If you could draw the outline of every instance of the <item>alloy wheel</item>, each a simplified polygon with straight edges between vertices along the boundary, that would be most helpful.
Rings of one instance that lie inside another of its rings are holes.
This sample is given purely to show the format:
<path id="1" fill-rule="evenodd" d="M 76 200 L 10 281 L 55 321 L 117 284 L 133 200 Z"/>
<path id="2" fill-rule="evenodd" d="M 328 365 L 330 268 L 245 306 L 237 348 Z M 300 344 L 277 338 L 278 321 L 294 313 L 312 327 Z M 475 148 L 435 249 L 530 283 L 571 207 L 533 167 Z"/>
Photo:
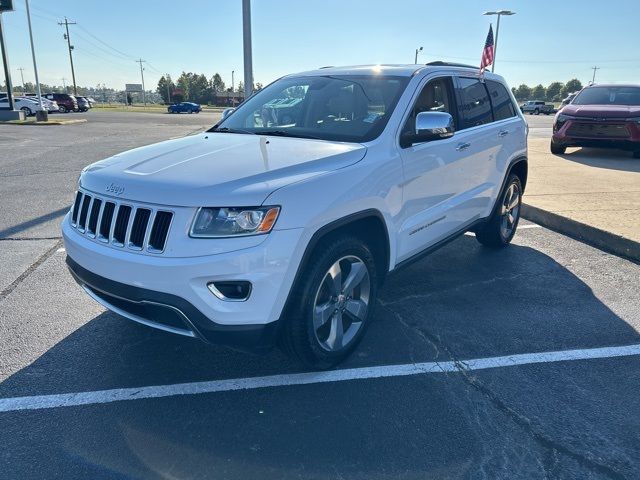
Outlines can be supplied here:
<path id="1" fill-rule="evenodd" d="M 500 232 L 503 238 L 507 239 L 511 237 L 518 221 L 520 209 L 520 201 L 521 193 L 518 184 L 514 182 L 515 183 L 511 183 L 505 194 L 501 208 L 501 215 Z"/>
<path id="2" fill-rule="evenodd" d="M 336 261 L 325 274 L 316 293 L 313 308 L 313 330 L 316 340 L 325 351 L 334 352 L 342 350 L 349 346 L 363 326 L 368 311 L 371 287 L 369 274 L 366 264 L 359 258 L 355 256 L 345 256 Z"/>

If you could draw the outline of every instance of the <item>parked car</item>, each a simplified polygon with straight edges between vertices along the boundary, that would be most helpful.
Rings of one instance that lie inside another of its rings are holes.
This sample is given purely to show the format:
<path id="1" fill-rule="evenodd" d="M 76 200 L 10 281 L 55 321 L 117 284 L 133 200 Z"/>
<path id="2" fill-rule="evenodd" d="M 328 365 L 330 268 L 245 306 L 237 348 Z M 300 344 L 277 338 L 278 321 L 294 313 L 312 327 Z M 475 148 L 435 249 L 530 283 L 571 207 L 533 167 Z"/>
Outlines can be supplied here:
<path id="1" fill-rule="evenodd" d="M 62 93 L 48 93 L 43 96 L 50 100 L 56 101 L 57 105 L 58 103 L 60 113 L 66 113 L 78 110 L 78 103 L 76 99 L 73 95 Z"/>
<path id="2" fill-rule="evenodd" d="M 528 113 L 538 115 L 542 113 L 548 115 L 556 112 L 552 104 L 548 104 L 543 101 L 537 100 L 527 101 L 519 107 L 523 113 Z"/>
<path id="3" fill-rule="evenodd" d="M 635 158 L 640 158 L 640 85 L 594 85 L 586 87 L 578 93 L 571 103 L 560 110 L 554 119 L 553 132 L 550 149 L 553 154 L 564 154 L 567 147 L 597 147 L 623 149 L 632 151 Z"/>
<path id="4" fill-rule="evenodd" d="M 84 112 L 88 111 L 91 107 L 91 106 L 87 98 L 82 96 L 75 96 L 78 106 L 78 111 L 83 112 Z"/>
<path id="5" fill-rule="evenodd" d="M 568 94 L 563 100 L 562 98 L 561 107 L 563 107 L 568 104 L 576 97 L 579 92 L 575 92 Z"/>
<path id="6" fill-rule="evenodd" d="M 23 97 L 14 97 L 14 109 L 18 110 L 22 110 L 26 116 L 31 116 L 35 115 L 39 108 L 39 104 L 34 100 Z M 0 98 L 0 108 L 9 108 L 9 101 L 6 95 Z"/>
<path id="7" fill-rule="evenodd" d="M 48 112 L 49 113 L 56 113 L 59 111 L 59 107 L 56 102 L 48 99 L 42 96 L 42 101 L 43 105 Z M 37 94 L 33 93 L 26 93 L 24 96 L 27 98 L 32 100 L 38 103 Z"/>
<path id="8" fill-rule="evenodd" d="M 89 103 L 90 108 L 94 108 L 97 102 L 96 101 L 96 100 L 91 97 L 86 97 L 86 98 Z"/>
<path id="9" fill-rule="evenodd" d="M 522 195 L 527 181 L 527 124 L 503 78 L 487 71 L 482 81 L 477 68 L 437 62 L 422 65 L 327 68 L 281 78 L 255 94 L 208 131 L 125 152 L 83 169 L 72 208 L 61 224 L 69 267 L 76 280 L 95 301 L 127 318 L 165 331 L 261 352 L 277 343 L 308 366 L 321 369 L 333 366 L 354 350 L 370 322 L 384 278 L 471 229 L 481 244 L 495 248 L 508 246 L 517 229 Z M 264 107 L 296 95 L 305 114 L 292 119 L 261 115 Z"/>
<path id="10" fill-rule="evenodd" d="M 179 103 L 170 105 L 167 109 L 168 113 L 198 113 L 202 110 L 201 105 L 196 103 L 186 102 Z"/>

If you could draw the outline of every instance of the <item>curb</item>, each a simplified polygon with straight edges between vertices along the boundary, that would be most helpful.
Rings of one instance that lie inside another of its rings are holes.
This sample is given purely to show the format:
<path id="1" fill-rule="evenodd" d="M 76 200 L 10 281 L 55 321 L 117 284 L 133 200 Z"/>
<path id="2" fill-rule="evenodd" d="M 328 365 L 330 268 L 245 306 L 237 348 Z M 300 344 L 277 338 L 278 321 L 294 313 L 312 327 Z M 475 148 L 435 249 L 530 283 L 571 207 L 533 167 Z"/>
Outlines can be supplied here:
<path id="1" fill-rule="evenodd" d="M 25 126 L 43 126 L 62 125 L 86 123 L 88 119 L 73 119 L 71 120 L 58 120 L 43 122 L 0 122 L 0 124 L 12 125 Z"/>
<path id="2" fill-rule="evenodd" d="M 640 243 L 610 232 L 578 222 L 569 218 L 523 203 L 522 206 L 522 217 L 552 230 L 570 237 L 609 253 L 616 255 L 635 262 L 640 262 Z"/>

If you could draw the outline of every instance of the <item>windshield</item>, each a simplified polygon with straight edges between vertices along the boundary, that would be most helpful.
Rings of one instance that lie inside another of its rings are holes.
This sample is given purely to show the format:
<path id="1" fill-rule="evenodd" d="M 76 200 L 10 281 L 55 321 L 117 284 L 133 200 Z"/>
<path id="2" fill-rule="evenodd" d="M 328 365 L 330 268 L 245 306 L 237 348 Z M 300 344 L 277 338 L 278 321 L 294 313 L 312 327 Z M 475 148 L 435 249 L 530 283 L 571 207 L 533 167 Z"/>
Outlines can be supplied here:
<path id="1" fill-rule="evenodd" d="M 409 79 L 404 76 L 313 76 L 287 77 L 275 82 L 251 97 L 234 112 L 210 131 L 221 131 L 297 137 L 350 142 L 366 142 L 374 139 L 381 134 Z"/>
<path id="2" fill-rule="evenodd" d="M 640 106 L 640 87 L 589 87 L 579 93 L 572 103 L 576 105 L 627 105 Z"/>

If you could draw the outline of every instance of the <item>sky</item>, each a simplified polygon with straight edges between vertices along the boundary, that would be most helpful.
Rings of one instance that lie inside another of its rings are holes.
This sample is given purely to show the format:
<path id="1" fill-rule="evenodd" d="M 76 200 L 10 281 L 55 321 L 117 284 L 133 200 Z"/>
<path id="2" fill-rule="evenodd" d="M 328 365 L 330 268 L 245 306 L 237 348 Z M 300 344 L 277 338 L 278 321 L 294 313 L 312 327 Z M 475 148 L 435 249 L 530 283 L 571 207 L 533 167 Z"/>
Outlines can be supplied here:
<path id="1" fill-rule="evenodd" d="M 424 47 L 417 60 L 422 63 L 440 59 L 478 65 L 489 26 L 497 18 L 482 15 L 486 10 L 508 9 L 517 12 L 511 17 L 502 17 L 496 55 L 496 73 L 502 74 L 513 87 L 525 82 L 531 86 L 576 78 L 585 83 L 591 80 L 594 66 L 598 66 L 596 82 L 640 82 L 640 54 L 637 21 L 640 16 L 640 0 L 430 0 L 252 0 L 253 65 L 255 82 L 266 84 L 285 74 L 326 66 L 397 63 L 413 63 L 416 47 Z M 66 18 L 78 24 L 70 26 L 77 85 L 85 86 L 103 85 L 122 90 L 125 83 L 140 83 L 139 58 L 144 59 L 146 89 L 153 89 L 164 72 L 175 78 L 183 71 L 202 73 L 209 77 L 218 72 L 229 86 L 234 69 L 236 86 L 243 74 L 242 25 L 241 0 L 30 0 L 40 83 L 59 85 L 71 83 L 71 71 L 63 28 L 56 23 Z M 21 79 L 19 68 L 23 68 L 24 80 L 35 82 L 24 0 L 14 0 L 15 11 L 2 14 L 13 84 L 20 85 Z"/>

